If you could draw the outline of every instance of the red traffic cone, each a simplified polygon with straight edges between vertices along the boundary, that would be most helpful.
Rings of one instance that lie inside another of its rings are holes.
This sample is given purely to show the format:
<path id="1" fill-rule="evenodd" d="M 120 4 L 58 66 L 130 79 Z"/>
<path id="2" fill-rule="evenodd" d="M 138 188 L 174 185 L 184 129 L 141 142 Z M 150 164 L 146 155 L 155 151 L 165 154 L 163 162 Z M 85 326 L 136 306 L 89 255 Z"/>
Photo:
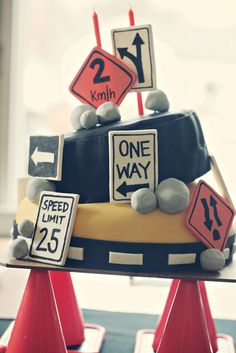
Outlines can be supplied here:
<path id="1" fill-rule="evenodd" d="M 181 280 L 178 285 L 174 299 L 168 315 L 159 345 L 155 353 L 212 353 L 212 351 L 205 315 L 200 293 L 199 285 L 197 281 L 189 281 Z"/>
<path id="2" fill-rule="evenodd" d="M 29 277 L 24 294 L 7 348 L 5 353 L 50 353 L 54 352 L 59 353 L 67 353 L 65 342 L 63 335 L 55 302 L 54 294 L 52 289 L 49 275 L 47 271 L 32 270 Z"/>
<path id="3" fill-rule="evenodd" d="M 154 351 L 156 351 L 159 345 L 162 335 L 169 312 L 175 295 L 179 282 L 179 280 L 173 280 L 171 284 L 170 290 L 168 295 L 164 310 L 157 324 L 155 331 L 153 344 L 152 346 Z"/>
<path id="4" fill-rule="evenodd" d="M 214 321 L 212 317 L 209 303 L 206 290 L 205 284 L 203 281 L 199 281 L 199 285 L 204 309 L 206 320 L 208 328 L 209 335 L 213 352 L 214 353 L 216 353 L 218 350 L 217 337 L 215 325 Z"/>
<path id="5" fill-rule="evenodd" d="M 69 272 L 54 271 L 50 271 L 50 275 L 55 296 L 60 319 L 63 333 L 67 347 L 80 345 L 85 339 L 84 332 L 84 324 L 83 317 L 78 305 L 76 298 L 72 281 L 71 276 Z"/>

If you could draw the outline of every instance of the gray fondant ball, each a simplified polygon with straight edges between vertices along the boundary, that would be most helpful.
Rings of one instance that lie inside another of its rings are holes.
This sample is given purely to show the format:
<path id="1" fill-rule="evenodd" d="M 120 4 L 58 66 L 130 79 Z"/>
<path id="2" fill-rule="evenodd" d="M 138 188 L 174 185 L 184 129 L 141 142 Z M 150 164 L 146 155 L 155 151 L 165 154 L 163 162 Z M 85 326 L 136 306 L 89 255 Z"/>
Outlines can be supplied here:
<path id="1" fill-rule="evenodd" d="M 87 111 L 95 111 L 93 107 L 87 104 L 82 104 L 84 105 L 80 105 L 74 108 L 71 114 L 71 123 L 73 127 L 76 131 L 83 129 L 83 127 L 81 124 L 81 120 L 80 122 L 81 116 L 82 114 Z"/>
<path id="2" fill-rule="evenodd" d="M 147 188 L 143 188 L 134 192 L 131 197 L 131 205 L 133 209 L 142 214 L 144 214 L 148 213 L 152 211 L 156 208 L 157 204 L 157 201 L 156 196 L 154 192 Z"/>
<path id="3" fill-rule="evenodd" d="M 37 178 L 33 178 L 28 182 L 26 190 L 26 194 L 30 201 L 37 204 L 39 201 L 40 195 L 42 191 L 56 191 L 56 184 L 53 182 L 46 179 Z"/>
<path id="4" fill-rule="evenodd" d="M 169 178 L 162 181 L 159 185 L 156 192 L 159 208 L 164 212 L 171 214 L 178 213 L 183 211 L 187 208 L 189 201 L 189 196 L 190 192 L 186 184 L 179 180 L 174 178 Z"/>
<path id="5" fill-rule="evenodd" d="M 88 110 L 81 114 L 80 120 L 81 126 L 85 129 L 89 129 L 94 128 L 97 124 L 98 122 L 98 118 L 94 110 Z"/>
<path id="6" fill-rule="evenodd" d="M 146 99 L 145 103 L 145 107 L 150 110 L 161 112 L 167 112 L 169 109 L 169 103 L 168 99 L 166 95 L 163 91 L 160 90 L 150 91 Z"/>
<path id="7" fill-rule="evenodd" d="M 10 243 L 9 250 L 9 256 L 13 258 L 20 259 L 21 259 L 27 256 L 29 250 L 27 241 L 22 237 L 18 237 L 18 238 L 14 240 Z"/>
<path id="8" fill-rule="evenodd" d="M 34 230 L 34 226 L 33 222 L 27 219 L 26 219 L 22 221 L 18 224 L 18 230 L 21 235 L 27 238 L 31 238 Z"/>
<path id="9" fill-rule="evenodd" d="M 214 248 L 210 248 L 203 251 L 200 256 L 200 262 L 202 269 L 206 270 L 207 271 L 220 271 L 225 265 L 225 259 L 224 254 L 219 250 Z"/>
<path id="10" fill-rule="evenodd" d="M 114 103 L 110 102 L 106 102 L 104 103 L 98 107 L 96 113 L 98 117 L 99 123 L 104 124 L 119 121 L 121 118 L 120 113 L 118 108 Z"/>

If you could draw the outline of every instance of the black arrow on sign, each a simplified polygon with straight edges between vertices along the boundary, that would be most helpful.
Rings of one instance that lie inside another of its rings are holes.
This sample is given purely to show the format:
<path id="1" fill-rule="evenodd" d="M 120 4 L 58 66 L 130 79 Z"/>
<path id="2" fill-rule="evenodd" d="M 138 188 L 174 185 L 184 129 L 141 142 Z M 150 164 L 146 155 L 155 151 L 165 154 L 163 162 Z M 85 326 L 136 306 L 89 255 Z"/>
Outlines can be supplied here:
<path id="1" fill-rule="evenodd" d="M 210 215 L 209 208 L 207 202 L 205 198 L 202 198 L 201 201 L 204 208 L 205 218 L 205 219 L 204 223 L 206 227 L 207 227 L 209 231 L 211 230 L 213 221 L 210 219 Z"/>
<path id="2" fill-rule="evenodd" d="M 125 180 L 116 190 L 118 192 L 125 197 L 127 196 L 127 193 L 136 191 L 141 188 L 149 188 L 149 183 L 140 184 L 128 185 L 127 184 Z"/>
<path id="3" fill-rule="evenodd" d="M 144 82 L 144 76 L 142 62 L 142 56 L 141 47 L 144 43 L 145 44 L 138 32 L 137 33 L 132 43 L 132 45 L 136 46 L 136 56 L 131 53 L 128 51 L 128 47 L 121 48 L 117 48 L 121 58 L 122 59 L 125 57 L 129 58 L 132 61 L 136 68 L 138 76 L 138 82 L 140 83 Z"/>
<path id="4" fill-rule="evenodd" d="M 219 227 L 222 226 L 222 223 L 219 217 L 217 209 L 217 202 L 213 197 L 211 194 L 210 199 L 210 204 L 213 208 L 215 220 L 216 220 L 217 224 Z"/>
<path id="5" fill-rule="evenodd" d="M 213 232 L 213 239 L 216 240 L 220 240 L 220 234 L 218 230 L 216 229 L 214 229 Z"/>
<path id="6" fill-rule="evenodd" d="M 208 204 L 205 198 L 202 198 L 201 201 L 204 208 L 205 217 L 205 221 L 204 223 L 206 227 L 207 227 L 209 231 L 212 229 L 212 225 L 213 221 L 210 218 L 210 211 L 208 205 Z M 214 217 L 219 227 L 222 226 L 221 220 L 219 218 L 217 208 L 217 202 L 213 197 L 211 194 L 210 199 L 210 205 L 213 209 L 214 215 Z M 220 240 L 220 234 L 218 230 L 214 228 L 213 233 L 213 238 L 216 242 L 216 240 Z"/>

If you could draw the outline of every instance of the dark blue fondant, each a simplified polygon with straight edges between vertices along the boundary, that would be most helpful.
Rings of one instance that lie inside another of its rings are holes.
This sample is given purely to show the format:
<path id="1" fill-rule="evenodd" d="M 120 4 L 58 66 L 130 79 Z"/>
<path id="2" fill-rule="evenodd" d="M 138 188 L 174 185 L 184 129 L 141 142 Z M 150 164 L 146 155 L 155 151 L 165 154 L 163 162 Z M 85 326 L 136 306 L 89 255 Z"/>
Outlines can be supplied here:
<path id="1" fill-rule="evenodd" d="M 199 242 L 195 243 L 138 243 L 133 243 L 97 240 L 81 238 L 82 237 L 72 237 L 70 246 L 77 247 L 82 247 L 84 250 L 84 260 L 80 261 L 67 259 L 66 266 L 73 267 L 77 267 L 82 269 L 101 270 L 144 273 L 167 272 L 174 271 L 172 272 L 187 270 L 189 271 L 201 269 L 200 262 L 200 253 L 207 248 L 204 244 Z M 132 253 L 139 253 L 143 254 L 143 265 L 131 265 L 109 264 L 109 251 L 115 252 Z M 184 254 L 186 253 L 196 253 L 196 260 L 194 264 L 172 265 L 168 265 L 168 254 Z M 230 262 L 232 259 L 232 254 L 233 244 L 235 240 L 235 236 L 233 235 L 228 238 L 226 247 L 230 249 L 230 256 L 226 263 Z"/>
<path id="2" fill-rule="evenodd" d="M 81 130 L 65 137 L 62 172 L 62 180 L 57 183 L 57 191 L 61 192 L 78 193 L 80 196 L 80 203 L 88 203 L 105 202 L 109 201 L 109 163 L 108 140 L 108 132 L 116 130 L 133 130 L 154 129 L 158 130 L 159 182 L 169 177 L 173 177 L 181 180 L 186 183 L 193 181 L 210 170 L 210 164 L 209 157 L 203 134 L 199 120 L 196 114 L 192 111 L 184 111 L 177 113 L 173 113 L 155 114 L 137 118 L 133 120 L 121 121 L 111 124 L 97 127 L 90 130 Z"/>
<path id="3" fill-rule="evenodd" d="M 70 247 L 76 247 L 83 248 L 84 258 L 83 260 L 75 260 L 67 259 L 66 266 L 73 268 L 78 268 L 92 270 L 116 271 L 121 272 L 151 273 L 160 272 L 175 272 L 189 270 L 187 271 L 201 270 L 200 259 L 200 255 L 202 251 L 206 250 L 206 246 L 202 242 L 192 243 L 146 243 L 124 242 L 111 241 L 97 240 L 75 236 L 71 237 Z M 109 264 L 109 251 L 113 252 L 132 253 L 138 253 L 143 254 L 143 265 L 131 265 Z M 196 260 L 194 264 L 168 265 L 168 254 L 184 254 L 186 253 L 196 253 Z M 230 249 L 230 253 L 229 257 L 226 261 L 226 265 L 232 260 L 233 254 L 233 245 L 235 241 L 235 235 L 230 235 L 227 240 L 226 247 Z M 19 234 L 16 221 L 14 224 L 14 236 L 16 239 Z"/>

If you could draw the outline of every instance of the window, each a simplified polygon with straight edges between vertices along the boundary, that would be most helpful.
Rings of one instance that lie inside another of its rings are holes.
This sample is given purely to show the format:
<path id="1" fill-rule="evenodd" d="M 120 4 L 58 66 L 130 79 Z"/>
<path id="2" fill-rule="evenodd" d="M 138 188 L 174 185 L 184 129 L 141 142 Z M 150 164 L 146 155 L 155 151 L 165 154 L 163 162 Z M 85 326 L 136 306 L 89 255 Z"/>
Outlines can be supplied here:
<path id="1" fill-rule="evenodd" d="M 8 206 L 6 208 L 7 200 L 7 194 L 6 190 L 8 187 L 8 156 L 9 150 L 8 141 L 9 121 L 10 99 L 10 66 L 11 42 L 12 8 L 12 1 L 0 1 L 0 167 L 0 216 L 1 232 L 9 231 L 9 225 L 11 221 L 11 212 Z"/>
<path id="2" fill-rule="evenodd" d="M 16 178 L 27 173 L 27 138 L 32 133 L 64 133 L 72 130 L 70 123 L 70 111 L 78 102 L 68 91 L 69 84 L 92 48 L 96 45 L 92 21 L 93 4 L 87 1 L 69 0 L 0 0 L 0 43 L 1 47 L 0 56 L 1 73 L 0 80 L 0 156 L 1 167 L 0 172 L 0 221 L 8 219 L 5 215 L 14 214 L 16 206 Z M 137 25 L 151 23 L 153 27 L 158 87 L 164 90 L 169 97 L 172 110 L 187 108 L 191 108 L 197 111 L 204 129 L 208 146 L 222 166 L 223 173 L 234 200 L 236 196 L 234 156 L 236 142 L 234 108 L 234 84 L 236 77 L 236 48 L 234 44 L 236 28 L 234 0 L 228 0 L 224 3 L 211 0 L 204 2 L 190 2 L 186 0 L 175 2 L 168 0 L 162 3 L 151 0 L 147 0 L 144 7 L 143 2 L 135 2 L 133 8 Z M 128 9 L 127 1 L 111 2 L 102 0 L 94 2 L 99 18 L 103 49 L 111 52 L 110 29 L 128 26 Z M 137 114 L 135 93 L 130 93 L 121 105 L 122 118 L 126 119 Z M 7 227 L 1 227 L 6 233 Z"/>

